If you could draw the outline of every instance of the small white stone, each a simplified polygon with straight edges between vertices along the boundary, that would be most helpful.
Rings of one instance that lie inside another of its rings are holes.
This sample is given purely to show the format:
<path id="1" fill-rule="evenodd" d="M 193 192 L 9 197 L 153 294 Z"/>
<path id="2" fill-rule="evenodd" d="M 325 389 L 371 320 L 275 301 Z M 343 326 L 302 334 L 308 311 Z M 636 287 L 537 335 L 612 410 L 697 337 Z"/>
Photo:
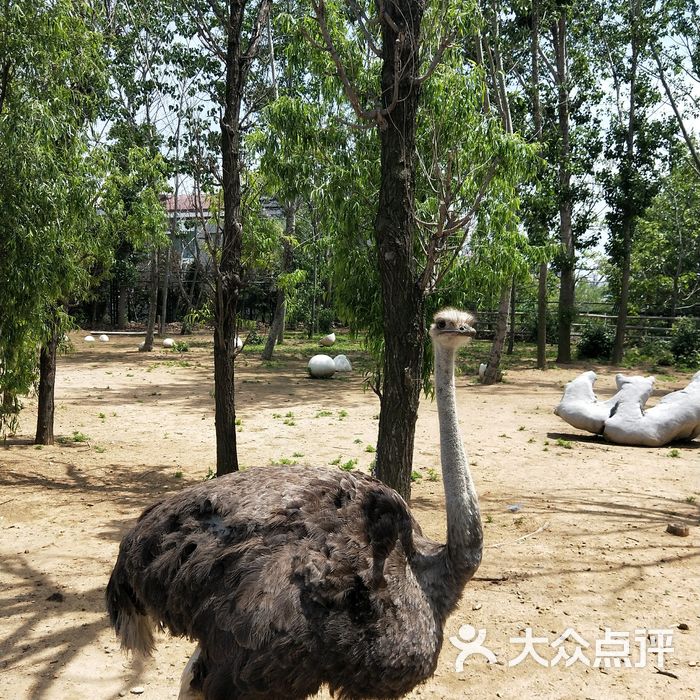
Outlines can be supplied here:
<path id="1" fill-rule="evenodd" d="M 164 338 L 162 342 L 163 347 L 168 348 L 172 348 L 174 345 L 175 341 L 171 338 Z"/>
<path id="2" fill-rule="evenodd" d="M 346 356 L 341 354 L 336 356 L 334 360 L 336 371 L 341 372 L 348 372 L 352 371 L 352 366 L 350 362 Z"/>
<path id="3" fill-rule="evenodd" d="M 101 334 L 98 339 L 99 339 L 100 342 L 109 342 L 109 336 L 105 334 Z"/>
<path id="4" fill-rule="evenodd" d="M 319 342 L 321 346 L 332 346 L 336 342 L 336 338 L 335 333 L 330 333 L 322 338 Z"/>
<path id="5" fill-rule="evenodd" d="M 88 335 L 84 337 L 84 341 L 89 343 L 94 342 L 95 342 L 95 338 L 91 335 Z"/>
<path id="6" fill-rule="evenodd" d="M 140 686 L 136 686 L 132 688 L 131 687 L 130 692 L 131 694 L 138 695 L 143 694 L 145 690 L 144 687 Z"/>

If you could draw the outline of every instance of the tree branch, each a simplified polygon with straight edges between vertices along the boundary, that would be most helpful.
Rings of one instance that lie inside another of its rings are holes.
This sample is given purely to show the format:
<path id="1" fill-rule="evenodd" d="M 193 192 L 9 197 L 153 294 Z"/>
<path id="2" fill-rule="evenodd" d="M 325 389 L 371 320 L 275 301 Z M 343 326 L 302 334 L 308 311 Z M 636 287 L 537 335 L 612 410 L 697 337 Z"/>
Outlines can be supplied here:
<path id="1" fill-rule="evenodd" d="M 248 46 L 241 56 L 241 60 L 249 62 L 256 55 L 263 31 L 263 28 L 266 23 L 271 4 L 271 0 L 261 0 L 250 36 Z"/>
<path id="2" fill-rule="evenodd" d="M 687 130 L 683 119 L 666 78 L 659 54 L 653 47 L 652 54 L 658 67 L 659 72 L 659 76 L 676 118 L 684 139 L 690 151 L 694 164 L 694 168 L 699 175 L 700 173 L 700 158 L 696 150 L 692 139 Z"/>
<path id="3" fill-rule="evenodd" d="M 321 46 L 315 41 L 305 29 L 302 30 L 304 35 L 314 47 L 326 52 L 330 55 L 342 84 L 345 95 L 358 118 L 377 122 L 381 124 L 383 120 L 380 110 L 376 108 L 370 111 L 365 110 L 361 105 L 358 95 L 351 83 L 331 36 L 326 20 L 325 4 L 323 0 L 312 0 L 316 20 L 319 26 L 325 45 Z"/>

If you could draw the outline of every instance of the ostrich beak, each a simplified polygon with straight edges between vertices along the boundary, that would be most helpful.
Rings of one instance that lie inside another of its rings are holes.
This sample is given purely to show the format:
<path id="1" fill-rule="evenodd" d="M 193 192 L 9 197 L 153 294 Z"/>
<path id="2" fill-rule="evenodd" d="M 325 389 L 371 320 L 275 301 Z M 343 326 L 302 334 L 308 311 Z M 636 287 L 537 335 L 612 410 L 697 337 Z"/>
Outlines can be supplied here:
<path id="1" fill-rule="evenodd" d="M 472 327 L 466 324 L 464 324 L 457 328 L 450 328 L 440 329 L 438 333 L 443 334 L 457 335 L 469 337 L 476 337 L 476 330 Z"/>

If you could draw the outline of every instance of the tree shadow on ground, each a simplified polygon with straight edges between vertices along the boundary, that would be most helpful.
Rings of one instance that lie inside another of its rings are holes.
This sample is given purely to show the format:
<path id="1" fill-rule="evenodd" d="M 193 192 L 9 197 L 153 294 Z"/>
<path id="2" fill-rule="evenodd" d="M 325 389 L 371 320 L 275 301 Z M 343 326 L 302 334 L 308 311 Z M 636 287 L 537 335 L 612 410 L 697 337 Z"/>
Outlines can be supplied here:
<path id="1" fill-rule="evenodd" d="M 14 667 L 24 667 L 24 673 L 32 679 L 27 696 L 28 700 L 39 700 L 46 697 L 57 697 L 52 690 L 60 672 L 86 649 L 96 644 L 97 640 L 109 627 L 104 605 L 104 588 L 100 587 L 81 593 L 60 586 L 48 575 L 34 568 L 24 555 L 3 556 L 0 566 L 4 579 L 17 581 L 16 586 L 6 588 L 0 597 L 3 603 L 0 607 L 0 626 L 2 630 L 0 641 L 0 667 L 4 672 Z M 125 693 L 140 680 L 144 671 L 144 661 L 135 658 L 127 675 L 122 670 L 118 672 Z M 47 621 L 54 617 L 60 618 L 64 621 L 44 631 Z M 98 619 L 78 622 L 96 614 L 100 615 Z M 73 623 L 67 626 L 64 620 L 69 620 Z"/>

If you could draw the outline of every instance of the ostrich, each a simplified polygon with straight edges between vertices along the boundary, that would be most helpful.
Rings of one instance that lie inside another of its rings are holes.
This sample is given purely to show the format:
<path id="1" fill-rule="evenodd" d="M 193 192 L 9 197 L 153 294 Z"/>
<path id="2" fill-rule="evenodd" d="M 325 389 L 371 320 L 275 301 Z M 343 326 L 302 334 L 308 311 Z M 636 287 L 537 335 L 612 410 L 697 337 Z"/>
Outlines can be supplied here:
<path id="1" fill-rule="evenodd" d="M 203 697 L 207 700 L 295 700 L 315 694 L 324 683 L 340 698 L 398 698 L 433 675 L 442 644 L 444 623 L 481 561 L 482 531 L 477 498 L 459 432 L 455 400 L 454 371 L 455 351 L 475 334 L 471 315 L 449 308 L 436 314 L 430 330 L 435 356 L 435 379 L 447 521 L 447 540 L 444 545 L 426 539 L 402 497 L 375 478 L 328 468 L 256 468 L 190 487 L 147 508 L 123 540 L 106 592 L 107 609 L 124 649 L 149 654 L 154 648 L 153 628 L 160 625 L 173 634 L 193 638 L 199 643 L 183 674 L 180 698 Z"/>

